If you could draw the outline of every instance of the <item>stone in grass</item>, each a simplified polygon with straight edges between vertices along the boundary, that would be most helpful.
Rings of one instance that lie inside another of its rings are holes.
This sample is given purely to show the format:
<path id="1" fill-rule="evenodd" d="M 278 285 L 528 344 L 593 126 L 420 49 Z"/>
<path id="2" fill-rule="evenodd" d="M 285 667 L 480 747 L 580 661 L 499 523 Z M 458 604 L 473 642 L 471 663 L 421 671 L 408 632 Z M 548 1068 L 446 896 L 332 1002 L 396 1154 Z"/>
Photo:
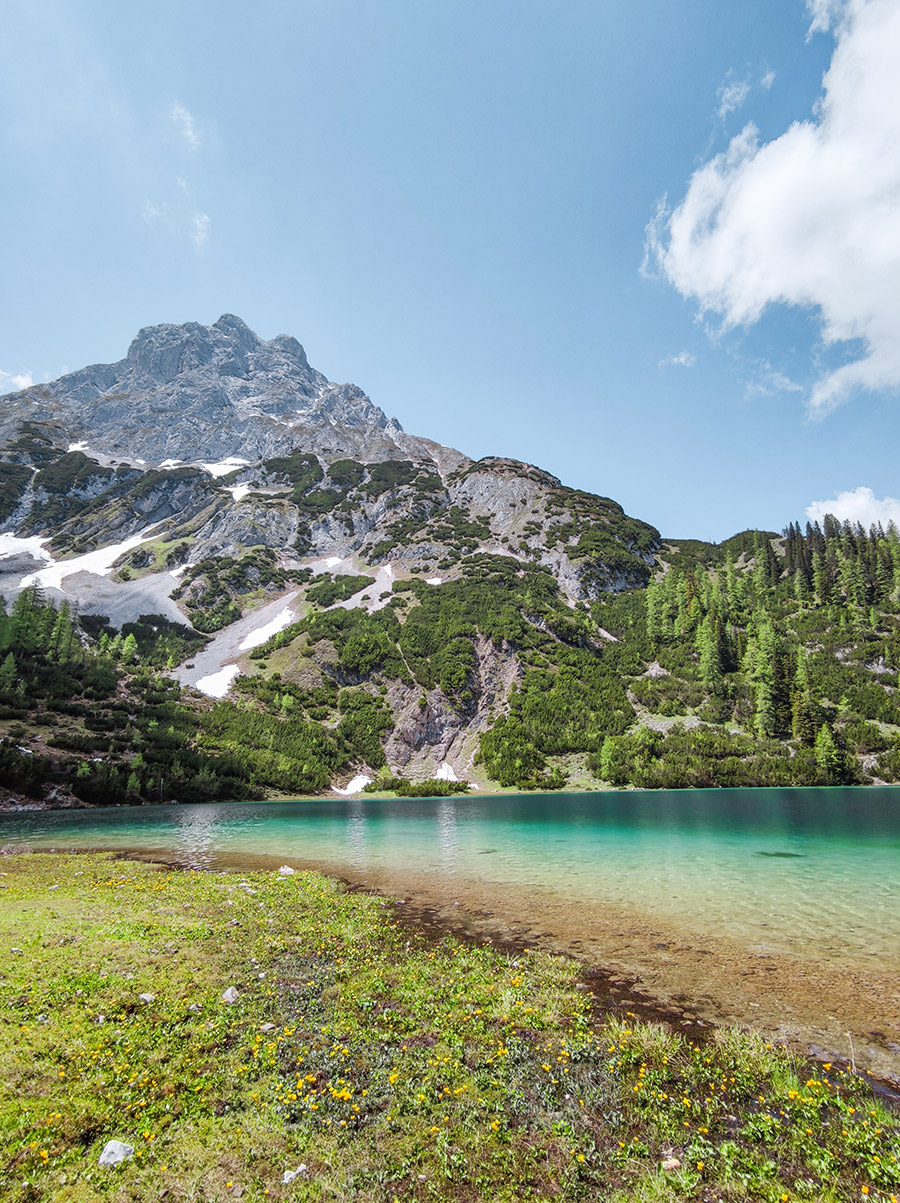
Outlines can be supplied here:
<path id="1" fill-rule="evenodd" d="M 155 1001 L 156 996 L 151 993 L 148 992 L 139 994 L 139 1001 L 149 1004 Z"/>
<path id="2" fill-rule="evenodd" d="M 671 1172 L 680 1169 L 682 1164 L 679 1158 L 675 1156 L 669 1156 L 662 1160 L 659 1167 L 664 1171 Z"/>
<path id="3" fill-rule="evenodd" d="M 221 1000 L 226 1003 L 231 1004 L 236 1002 L 238 998 L 238 991 L 234 986 L 230 986 L 222 993 Z"/>
<path id="4" fill-rule="evenodd" d="M 282 865 L 278 871 L 280 876 L 285 877 L 289 876 L 294 875 L 295 871 L 293 868 L 287 865 Z"/>
<path id="5" fill-rule="evenodd" d="M 307 1167 L 305 1164 L 301 1163 L 296 1170 L 291 1171 L 289 1170 L 284 1171 L 282 1180 L 282 1184 L 288 1184 L 301 1175 L 306 1173 Z"/>
<path id="6" fill-rule="evenodd" d="M 114 1166 L 132 1157 L 134 1153 L 134 1148 L 126 1143 L 116 1140 L 110 1140 L 104 1147 L 99 1158 L 99 1166 Z"/>

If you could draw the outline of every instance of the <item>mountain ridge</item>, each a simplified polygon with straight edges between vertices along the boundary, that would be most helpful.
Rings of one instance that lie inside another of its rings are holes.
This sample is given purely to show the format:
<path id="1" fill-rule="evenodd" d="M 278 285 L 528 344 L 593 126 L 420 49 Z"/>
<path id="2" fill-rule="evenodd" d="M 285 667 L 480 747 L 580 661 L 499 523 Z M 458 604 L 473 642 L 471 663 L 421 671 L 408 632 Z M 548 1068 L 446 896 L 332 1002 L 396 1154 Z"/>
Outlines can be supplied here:
<path id="1" fill-rule="evenodd" d="M 215 461 L 242 454 L 252 460 L 288 453 L 298 445 L 329 458 L 363 452 L 378 458 L 396 458 L 408 453 L 430 459 L 432 449 L 462 463 L 462 454 L 407 434 L 395 418 L 388 418 L 356 384 L 334 384 L 309 365 L 303 346 L 292 336 L 281 334 L 267 341 L 260 338 L 239 318 L 227 313 L 209 327 L 196 322 L 142 327 L 121 361 L 91 365 L 46 384 L 33 385 L 3 398 L 0 440 L 8 440 L 22 421 L 56 422 L 76 444 L 86 440 L 94 451 L 158 466 L 169 461 Z"/>
<path id="2" fill-rule="evenodd" d="M 355 789 L 374 778 L 383 789 L 519 788 L 826 784 L 900 780 L 900 535 L 837 523 L 740 534 L 718 546 L 691 539 L 669 541 L 608 497 L 570 488 L 541 468 L 498 455 L 478 459 L 405 432 L 354 385 L 334 385 L 310 366 L 300 342 L 284 334 L 265 342 L 231 314 L 215 324 L 145 327 L 118 363 L 91 367 L 0 400 L 0 592 L 12 609 L 0 615 L 0 769 L 40 799 L 97 802 L 240 797 Z"/>

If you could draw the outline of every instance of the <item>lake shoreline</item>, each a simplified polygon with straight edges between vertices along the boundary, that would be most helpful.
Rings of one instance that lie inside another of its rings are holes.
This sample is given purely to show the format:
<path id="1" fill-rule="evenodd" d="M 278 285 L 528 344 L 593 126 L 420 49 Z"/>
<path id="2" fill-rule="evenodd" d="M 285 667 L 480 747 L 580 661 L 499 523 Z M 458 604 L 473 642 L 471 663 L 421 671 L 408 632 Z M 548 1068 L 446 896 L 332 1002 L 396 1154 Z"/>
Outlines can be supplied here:
<path id="1" fill-rule="evenodd" d="M 525 952 L 447 934 L 440 918 L 317 873 L 258 866 L 246 873 L 147 863 L 141 858 L 95 853 L 7 856 L 0 863 L 0 932 L 8 1022 L 0 1028 L 6 1089 L 0 1098 L 0 1155 L 12 1167 L 10 1203 L 98 1198 L 244 1198 L 248 1203 L 305 1198 L 515 1203 L 523 1197 L 609 1199 L 819 1198 L 849 1203 L 863 1195 L 886 1202 L 900 1184 L 900 1118 L 871 1078 L 847 1073 L 839 1063 L 817 1065 L 750 1032 L 712 1026 L 686 1036 L 627 1011 L 619 1018 L 604 1010 L 578 962 L 534 947 Z M 112 1141 L 126 1156 L 113 1174 L 101 1157 Z"/>
<path id="2" fill-rule="evenodd" d="M 276 869 L 284 864 L 340 881 L 347 890 L 392 900 L 397 920 L 433 937 L 443 934 L 509 951 L 531 948 L 576 960 L 599 1009 L 663 1023 L 697 1041 L 710 1029 L 735 1026 L 753 1030 L 804 1058 L 854 1067 L 881 1084 L 884 1093 L 896 1101 L 900 1087 L 900 979 L 896 968 L 866 972 L 775 951 L 751 951 L 733 939 L 693 931 L 639 911 L 591 903 L 574 912 L 571 902 L 539 888 L 460 880 L 449 881 L 408 871 L 355 871 L 344 863 L 260 854 L 220 853 L 194 861 L 176 858 L 166 848 L 95 848 L 122 858 L 183 870 L 245 872 Z"/>
<path id="3" fill-rule="evenodd" d="M 0 786 L 0 814 L 9 814 L 71 810 L 113 811 L 130 807 L 128 803 L 103 805 L 87 802 L 66 791 L 64 798 L 37 799 Z M 253 799 L 254 802 L 282 803 L 303 802 L 346 802 L 348 798 L 357 801 L 404 801 L 404 796 L 387 791 L 375 794 L 362 791 L 352 795 L 342 795 L 331 789 L 323 793 L 299 795 L 274 795 L 264 798 Z M 602 783 L 597 785 L 578 784 L 576 793 L 601 797 L 610 794 L 649 793 L 700 793 L 697 786 L 640 788 L 629 784 L 624 786 Z M 749 789 L 782 793 L 794 791 L 800 793 L 813 788 L 823 792 L 846 789 L 841 785 L 823 785 L 813 787 L 802 785 L 715 786 L 701 786 L 703 792 L 720 790 L 725 793 L 739 789 Z M 470 794 L 453 795 L 458 800 L 468 797 L 472 799 L 523 797 L 534 796 L 541 791 L 527 792 L 517 788 L 486 785 L 482 783 Z M 900 784 L 873 778 L 852 786 L 858 790 L 900 790 Z M 221 800 L 211 799 L 204 803 L 173 801 L 161 804 L 177 808 L 198 805 L 247 805 L 247 800 Z M 439 795 L 431 798 L 410 798 L 409 801 L 440 801 Z M 159 803 L 143 802 L 136 805 L 155 806 Z"/>

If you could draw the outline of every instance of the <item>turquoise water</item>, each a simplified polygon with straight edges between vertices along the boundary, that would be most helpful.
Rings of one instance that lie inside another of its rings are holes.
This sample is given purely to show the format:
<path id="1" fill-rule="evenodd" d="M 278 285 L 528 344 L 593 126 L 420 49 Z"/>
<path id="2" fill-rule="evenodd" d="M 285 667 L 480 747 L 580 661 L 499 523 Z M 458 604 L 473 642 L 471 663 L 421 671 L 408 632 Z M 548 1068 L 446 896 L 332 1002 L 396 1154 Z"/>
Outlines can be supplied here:
<path id="1" fill-rule="evenodd" d="M 839 957 L 860 964 L 900 961 L 900 788 L 670 791 L 475 797 L 428 800 L 342 800 L 120 808 L 106 810 L 35 812 L 0 816 L 0 844 L 24 842 L 35 848 L 165 849 L 182 863 L 213 866 L 221 856 L 264 855 L 340 868 L 356 880 L 380 870 L 451 886 L 454 881 L 533 887 L 580 904 L 612 904 L 677 922 L 690 929 L 732 935 L 754 948 Z"/>

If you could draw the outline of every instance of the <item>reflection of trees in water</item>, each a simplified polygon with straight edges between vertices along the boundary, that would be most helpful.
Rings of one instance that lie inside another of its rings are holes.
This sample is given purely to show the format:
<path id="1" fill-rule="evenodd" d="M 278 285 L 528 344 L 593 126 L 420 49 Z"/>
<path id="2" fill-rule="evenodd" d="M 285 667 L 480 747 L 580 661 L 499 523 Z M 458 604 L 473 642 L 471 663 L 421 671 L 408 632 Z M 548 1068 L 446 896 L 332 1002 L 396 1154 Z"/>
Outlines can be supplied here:
<path id="1" fill-rule="evenodd" d="M 367 831 L 367 817 L 365 803 L 361 800 L 352 800 L 348 805 L 347 836 L 350 850 L 351 862 L 355 866 L 365 866 L 368 862 Z"/>
<path id="2" fill-rule="evenodd" d="M 217 830 L 220 824 L 221 808 L 206 804 L 198 807 L 185 807 L 177 812 L 177 821 L 178 828 L 174 850 L 176 862 L 190 868 L 209 868 L 215 859 L 214 853 Z"/>
<path id="3" fill-rule="evenodd" d="M 441 855 L 441 865 L 445 872 L 451 873 L 455 872 L 459 854 L 456 805 L 452 800 L 446 799 L 438 803 L 436 817 Z"/>

